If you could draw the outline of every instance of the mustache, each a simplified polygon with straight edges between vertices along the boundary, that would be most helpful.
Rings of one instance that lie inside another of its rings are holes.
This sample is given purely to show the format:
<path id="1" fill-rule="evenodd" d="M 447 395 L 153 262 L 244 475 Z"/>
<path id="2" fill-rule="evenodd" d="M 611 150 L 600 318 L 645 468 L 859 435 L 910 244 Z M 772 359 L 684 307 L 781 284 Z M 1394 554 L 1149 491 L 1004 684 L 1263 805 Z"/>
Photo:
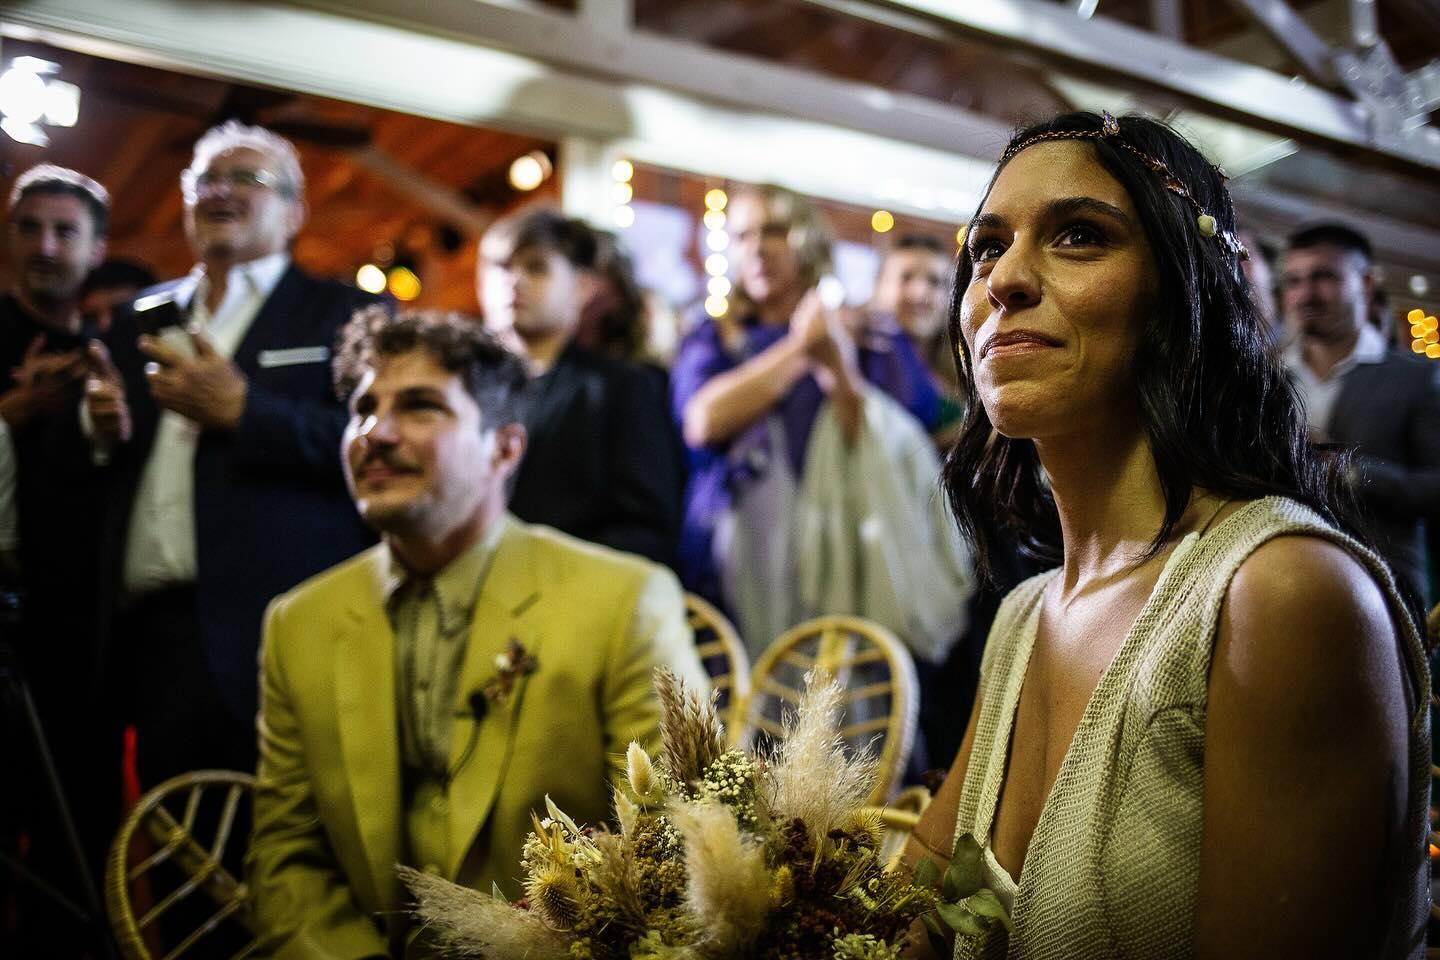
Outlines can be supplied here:
<path id="1" fill-rule="evenodd" d="M 391 471 L 411 473 L 419 471 L 418 465 L 383 449 L 370 451 L 356 466 L 356 473 L 362 472 L 374 466 L 379 466 Z"/>
<path id="2" fill-rule="evenodd" d="M 34 255 L 25 259 L 25 265 L 26 269 L 43 268 L 53 269 L 60 266 L 60 262 L 56 259 L 45 255 Z"/>

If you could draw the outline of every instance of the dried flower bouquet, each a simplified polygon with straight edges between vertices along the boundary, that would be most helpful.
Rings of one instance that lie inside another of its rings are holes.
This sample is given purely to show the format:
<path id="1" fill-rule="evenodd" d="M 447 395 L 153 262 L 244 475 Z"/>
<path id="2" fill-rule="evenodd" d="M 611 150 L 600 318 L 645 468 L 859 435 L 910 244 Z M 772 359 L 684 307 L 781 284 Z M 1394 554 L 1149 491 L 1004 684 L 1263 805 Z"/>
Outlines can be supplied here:
<path id="1" fill-rule="evenodd" d="M 1008 920 L 992 892 L 981 888 L 977 843 L 964 837 L 943 879 L 934 864 L 923 860 L 913 874 L 904 867 L 889 868 L 877 858 L 884 828 L 878 816 L 862 807 L 876 774 L 871 758 L 849 756 L 835 729 L 842 693 L 837 685 L 808 678 L 806 696 L 786 727 L 786 735 L 768 757 L 727 749 L 713 703 L 687 691 L 673 673 L 657 669 L 663 749 L 657 763 L 636 743 L 627 751 L 627 783 L 615 790 L 616 830 L 583 828 L 547 799 L 548 817 L 538 819 L 523 851 L 526 897 L 515 904 L 404 868 L 401 874 L 418 898 L 417 914 L 448 954 L 492 960 L 721 960 L 729 958 L 812 958 L 827 960 L 899 960 L 918 918 L 935 937 L 943 924 L 966 934 Z"/>

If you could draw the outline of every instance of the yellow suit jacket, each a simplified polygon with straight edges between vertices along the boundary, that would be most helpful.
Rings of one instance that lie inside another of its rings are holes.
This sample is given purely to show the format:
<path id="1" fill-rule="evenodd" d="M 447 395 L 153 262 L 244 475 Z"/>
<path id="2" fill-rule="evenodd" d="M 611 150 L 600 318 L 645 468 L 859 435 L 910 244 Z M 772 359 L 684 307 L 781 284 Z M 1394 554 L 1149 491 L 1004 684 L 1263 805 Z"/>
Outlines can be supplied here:
<path id="1" fill-rule="evenodd" d="M 648 562 L 509 518 L 477 602 L 457 696 L 451 766 L 459 762 L 474 723 L 465 699 L 497 674 L 496 658 L 514 637 L 539 661 L 502 706 L 491 706 L 479 723 L 474 752 L 449 784 L 448 803 L 450 861 L 441 867 L 443 876 L 488 892 L 495 881 L 509 897 L 519 896 L 519 858 L 533 808 L 543 812 L 546 793 L 579 822 L 600 823 L 609 818 L 610 785 L 631 739 L 658 748 L 658 703 L 652 687 L 652 667 L 665 664 L 692 684 L 707 684 L 685 620 L 680 586 L 670 573 Z M 246 865 L 266 954 L 289 958 L 356 958 L 398 953 L 404 936 L 407 898 L 394 873 L 405 849 L 395 682 L 395 640 L 383 604 L 386 559 L 381 545 L 277 597 L 268 610 L 261 656 L 260 756 L 252 841 Z"/>

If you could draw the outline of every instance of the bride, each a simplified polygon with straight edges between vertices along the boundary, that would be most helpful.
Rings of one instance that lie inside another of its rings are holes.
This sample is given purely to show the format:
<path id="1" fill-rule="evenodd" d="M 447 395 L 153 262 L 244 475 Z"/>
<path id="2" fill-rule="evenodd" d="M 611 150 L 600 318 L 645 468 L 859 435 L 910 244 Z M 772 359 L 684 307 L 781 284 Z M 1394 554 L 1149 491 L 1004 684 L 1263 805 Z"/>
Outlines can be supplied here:
<path id="1" fill-rule="evenodd" d="M 956 512 L 982 563 L 1002 535 L 1060 564 L 1008 595 L 988 641 L 979 696 L 952 772 L 916 830 L 906 856 L 944 860 L 958 835 L 973 834 L 983 846 L 984 880 L 1007 905 L 1014 926 L 959 940 L 956 957 L 1422 957 L 1428 906 L 1429 682 L 1420 638 L 1385 566 L 1355 533 L 1345 508 L 1341 459 L 1309 448 L 1292 391 L 1272 357 L 1241 271 L 1233 208 L 1222 174 L 1170 128 L 1145 118 L 1075 113 L 1021 131 L 1008 147 L 960 255 L 951 324 L 969 411 L 944 481 Z"/>

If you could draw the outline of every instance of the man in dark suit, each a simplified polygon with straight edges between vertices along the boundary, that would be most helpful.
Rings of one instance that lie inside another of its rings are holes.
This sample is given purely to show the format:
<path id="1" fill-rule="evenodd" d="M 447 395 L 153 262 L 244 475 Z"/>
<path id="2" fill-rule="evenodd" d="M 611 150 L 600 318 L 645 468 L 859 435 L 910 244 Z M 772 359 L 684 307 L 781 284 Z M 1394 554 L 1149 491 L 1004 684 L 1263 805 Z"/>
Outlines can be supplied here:
<path id="1" fill-rule="evenodd" d="M 1440 521 L 1440 362 L 1395 352 L 1367 319 L 1373 284 L 1371 246 L 1363 235 L 1340 224 L 1321 224 L 1302 229 L 1290 237 L 1284 259 L 1282 285 L 1286 325 L 1298 337 L 1284 355 L 1304 403 L 1312 437 L 1354 448 L 1357 486 L 1380 552 L 1390 562 L 1398 581 L 1422 603 L 1428 602 L 1424 527 Z"/>
<path id="2" fill-rule="evenodd" d="M 84 414 L 99 455 L 111 457 L 115 480 L 108 555 L 117 658 L 131 668 L 123 680 L 138 734 L 138 767 L 144 787 L 197 767 L 255 768 L 256 658 L 264 608 L 272 597 L 374 542 L 345 493 L 338 450 L 346 416 L 332 389 L 329 360 L 338 330 L 369 297 L 341 284 L 309 277 L 290 262 L 287 248 L 304 220 L 303 177 L 294 147 L 271 132 L 232 121 L 202 136 L 183 181 L 186 229 L 199 262 L 190 275 L 141 293 L 130 310 L 117 313 L 105 347 L 96 346 Z"/>
<path id="3" fill-rule="evenodd" d="M 478 288 L 487 327 L 525 359 L 530 378 L 518 412 L 530 440 L 516 477 L 509 509 L 524 521 L 549 525 L 571 535 L 674 566 L 684 474 L 679 441 L 669 419 L 663 373 L 595 354 L 573 342 L 583 307 L 595 290 L 596 238 L 588 225 L 544 208 L 495 223 L 480 242 Z"/>

